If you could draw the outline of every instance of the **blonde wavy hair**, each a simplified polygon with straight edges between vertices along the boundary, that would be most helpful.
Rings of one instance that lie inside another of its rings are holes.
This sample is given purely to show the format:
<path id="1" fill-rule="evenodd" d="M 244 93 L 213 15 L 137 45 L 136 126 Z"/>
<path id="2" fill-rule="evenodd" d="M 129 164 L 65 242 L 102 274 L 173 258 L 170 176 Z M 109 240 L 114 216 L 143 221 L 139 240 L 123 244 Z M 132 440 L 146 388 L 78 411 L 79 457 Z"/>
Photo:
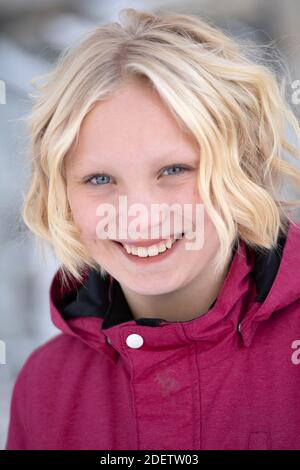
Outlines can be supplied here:
<path id="1" fill-rule="evenodd" d="M 281 157 L 284 150 L 299 160 L 300 135 L 299 122 L 280 91 L 275 73 L 270 68 L 249 59 L 235 40 L 207 21 L 193 15 L 185 15 L 167 11 L 157 14 L 129 8 L 119 11 L 119 21 L 95 27 L 60 55 L 54 68 L 48 73 L 31 81 L 36 91 L 29 95 L 35 100 L 27 121 L 30 138 L 29 157 L 32 167 L 31 181 L 25 195 L 22 211 L 23 220 L 39 241 L 48 242 L 61 262 L 62 281 L 67 283 L 70 276 L 81 282 L 83 273 L 88 268 L 98 269 L 104 277 L 108 274 L 91 259 L 72 221 L 72 216 L 67 197 L 64 158 L 77 140 L 82 120 L 97 102 L 114 95 L 127 80 L 140 79 L 156 90 L 180 126 L 193 134 L 201 149 L 198 182 L 199 193 L 206 210 L 216 229 L 220 242 L 220 248 L 216 257 L 216 269 L 222 269 L 232 250 L 234 241 L 239 238 L 257 250 L 275 248 L 280 229 L 287 235 L 289 221 L 293 223 L 288 208 L 300 204 L 300 200 L 282 200 L 278 198 L 284 177 L 290 178 L 296 187 L 300 187 L 300 176 L 296 168 Z M 285 136 L 285 124 L 289 124 L 297 136 L 297 146 L 289 144 Z"/>

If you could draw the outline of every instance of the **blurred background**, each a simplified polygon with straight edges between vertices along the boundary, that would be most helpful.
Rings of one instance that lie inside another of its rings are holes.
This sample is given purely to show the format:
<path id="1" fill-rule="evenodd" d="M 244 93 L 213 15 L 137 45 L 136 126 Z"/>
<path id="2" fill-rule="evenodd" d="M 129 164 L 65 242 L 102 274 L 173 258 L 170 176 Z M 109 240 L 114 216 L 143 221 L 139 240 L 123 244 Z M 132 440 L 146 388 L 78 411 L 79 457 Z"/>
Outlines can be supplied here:
<path id="1" fill-rule="evenodd" d="M 59 264 L 50 251 L 45 263 L 39 258 L 32 235 L 28 233 L 20 217 L 20 208 L 30 169 L 25 157 L 27 138 L 23 120 L 31 105 L 28 94 L 31 90 L 30 82 L 32 78 L 49 70 L 62 50 L 95 25 L 118 20 L 118 13 L 123 8 L 130 7 L 158 12 L 165 9 L 179 12 L 196 14 L 210 19 L 217 25 L 235 35 L 238 41 L 248 38 L 259 44 L 269 44 L 268 54 L 263 48 L 261 59 L 276 71 L 282 82 L 287 99 L 299 119 L 300 95 L 300 0 L 221 0 L 160 1 L 154 0 L 124 1 L 118 0 L 0 0 L 0 166 L 0 339 L 6 343 L 6 364 L 0 364 L 0 449 L 4 448 L 6 439 L 12 388 L 18 373 L 30 353 L 38 346 L 59 332 L 51 322 L 49 308 L 49 287 L 54 273 Z M 284 187 L 283 196 L 300 197 L 291 187 Z M 295 210 L 294 217 L 299 220 L 299 210 Z M 293 140 L 293 134 L 288 137 Z"/>

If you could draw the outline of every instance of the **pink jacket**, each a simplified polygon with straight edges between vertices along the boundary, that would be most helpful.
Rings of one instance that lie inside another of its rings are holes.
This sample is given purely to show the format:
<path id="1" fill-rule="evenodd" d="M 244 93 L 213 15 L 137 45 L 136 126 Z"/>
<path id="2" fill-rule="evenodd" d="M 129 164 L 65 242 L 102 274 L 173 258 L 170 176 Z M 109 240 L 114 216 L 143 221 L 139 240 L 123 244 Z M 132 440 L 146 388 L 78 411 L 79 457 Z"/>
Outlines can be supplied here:
<path id="1" fill-rule="evenodd" d="M 300 226 L 296 223 L 290 225 L 287 238 L 278 238 L 278 249 L 259 255 L 239 240 L 239 249 L 234 251 L 230 268 L 216 301 L 206 314 L 185 322 L 170 322 L 156 318 L 134 320 L 117 281 L 110 276 L 103 280 L 96 271 L 88 271 L 83 284 L 75 286 L 67 292 L 62 290 L 57 270 L 50 287 L 50 306 L 52 321 L 61 332 L 34 351 L 23 365 L 15 383 L 11 403 L 9 430 L 5 449 L 94 449 L 103 450 L 292 449 L 300 449 Z"/>

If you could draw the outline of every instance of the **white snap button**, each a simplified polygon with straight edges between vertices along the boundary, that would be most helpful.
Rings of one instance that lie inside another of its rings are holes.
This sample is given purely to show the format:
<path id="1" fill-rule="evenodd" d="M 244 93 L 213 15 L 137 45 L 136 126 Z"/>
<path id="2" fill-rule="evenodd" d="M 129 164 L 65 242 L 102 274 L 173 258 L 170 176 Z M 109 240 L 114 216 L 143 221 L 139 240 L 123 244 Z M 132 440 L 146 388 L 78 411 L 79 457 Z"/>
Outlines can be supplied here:
<path id="1" fill-rule="evenodd" d="M 238 331 L 240 334 L 241 330 L 241 323 L 238 323 Z"/>
<path id="2" fill-rule="evenodd" d="M 126 344 L 131 348 L 138 348 L 142 346 L 144 341 L 142 337 L 138 334 L 130 334 L 126 339 Z"/>
<path id="3" fill-rule="evenodd" d="M 110 345 L 111 343 L 111 341 L 109 337 L 107 337 L 107 341 Z"/>

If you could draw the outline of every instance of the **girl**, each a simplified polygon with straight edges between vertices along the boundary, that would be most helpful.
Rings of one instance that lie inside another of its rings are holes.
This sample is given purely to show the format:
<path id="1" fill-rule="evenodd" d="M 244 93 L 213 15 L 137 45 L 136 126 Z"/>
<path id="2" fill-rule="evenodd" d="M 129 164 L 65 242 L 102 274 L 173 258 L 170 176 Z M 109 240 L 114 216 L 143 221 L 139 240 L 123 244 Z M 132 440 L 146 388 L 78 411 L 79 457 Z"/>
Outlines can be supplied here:
<path id="1" fill-rule="evenodd" d="M 32 353 L 18 375 L 13 392 L 6 449 L 300 449 L 300 411 L 298 395 L 300 384 L 300 284 L 299 280 L 300 230 L 287 209 L 300 202 L 278 199 L 283 177 L 290 177 L 299 188 L 300 177 L 295 168 L 281 157 L 284 149 L 299 160 L 299 149 L 287 143 L 283 127 L 288 122 L 300 142 L 299 124 L 281 94 L 272 71 L 249 60 L 234 40 L 198 17 L 165 12 L 159 15 L 127 8 L 121 12 L 121 22 L 99 26 L 61 56 L 56 66 L 38 88 L 28 124 L 31 138 L 32 179 L 23 206 L 24 221 L 37 237 L 50 243 L 61 264 L 52 281 L 49 292 L 52 321 L 61 332 Z M 163 206 L 162 212 L 149 219 L 149 212 L 158 204 Z M 160 231 L 176 205 L 167 233 Z M 137 226 L 135 214 L 141 208 Z"/>

